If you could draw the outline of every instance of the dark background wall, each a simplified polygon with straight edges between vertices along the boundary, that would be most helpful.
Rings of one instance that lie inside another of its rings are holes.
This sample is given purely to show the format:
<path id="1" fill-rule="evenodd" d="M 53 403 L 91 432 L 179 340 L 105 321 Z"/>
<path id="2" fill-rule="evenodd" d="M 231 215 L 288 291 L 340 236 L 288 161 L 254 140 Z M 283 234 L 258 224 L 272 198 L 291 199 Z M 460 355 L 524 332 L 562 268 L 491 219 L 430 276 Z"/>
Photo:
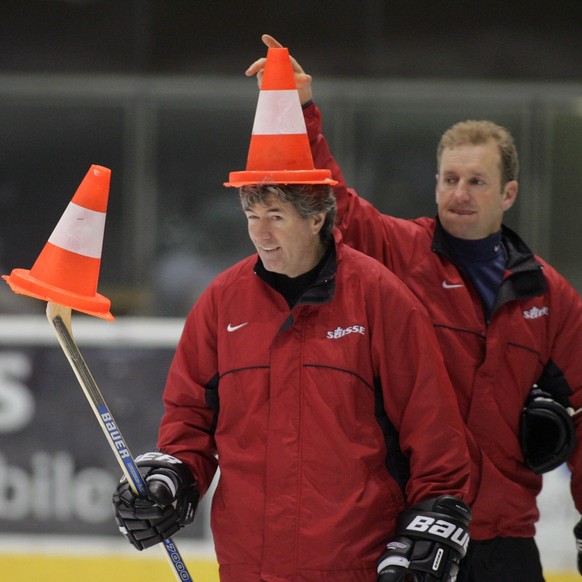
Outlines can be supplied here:
<path id="1" fill-rule="evenodd" d="M 219 74 L 239 75 L 252 56 L 260 53 L 259 35 L 264 32 L 274 34 L 314 71 L 321 75 L 420 78 L 539 80 L 579 80 L 582 72 L 582 2 L 575 0 L 521 2 L 514 0 L 443 0 L 436 2 L 429 0 L 272 0 L 3 0 L 0 4 L 0 71 L 18 71 Z"/>
<path id="2" fill-rule="evenodd" d="M 280 40 L 314 77 L 315 99 L 324 113 L 325 133 L 349 183 L 384 212 L 405 218 L 434 213 L 435 148 L 442 130 L 462 118 L 487 118 L 507 126 L 514 135 L 522 158 L 519 201 L 505 218 L 539 254 L 550 261 L 582 290 L 578 226 L 582 208 L 579 185 L 582 181 L 582 0 L 557 0 L 550 2 L 427 0 L 0 0 L 0 272 L 31 267 L 89 166 L 94 163 L 111 168 L 112 178 L 100 281 L 101 292 L 111 298 L 115 314 L 183 316 L 213 276 L 252 250 L 234 193 L 222 186 L 230 171 L 244 168 L 256 104 L 257 85 L 243 74 L 248 65 L 266 53 L 260 34 L 268 32 Z M 27 302 L 0 285 L 0 312 L 28 312 L 37 302 Z"/>

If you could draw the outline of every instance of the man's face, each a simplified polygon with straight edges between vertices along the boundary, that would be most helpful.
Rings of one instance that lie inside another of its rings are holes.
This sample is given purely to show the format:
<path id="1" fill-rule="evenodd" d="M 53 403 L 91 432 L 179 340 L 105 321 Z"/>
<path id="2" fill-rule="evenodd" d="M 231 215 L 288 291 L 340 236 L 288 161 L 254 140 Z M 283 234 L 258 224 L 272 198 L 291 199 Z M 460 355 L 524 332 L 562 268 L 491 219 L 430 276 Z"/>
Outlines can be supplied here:
<path id="1" fill-rule="evenodd" d="M 267 201 L 266 205 L 255 204 L 250 210 L 245 211 L 248 223 L 248 230 L 250 238 L 256 248 L 266 270 L 286 275 L 290 277 L 296 277 L 310 270 L 317 265 L 324 253 L 324 249 L 318 234 L 324 222 L 324 217 L 323 213 L 306 218 L 302 218 L 291 204 L 282 202 L 272 195 Z"/>
<path id="2" fill-rule="evenodd" d="M 518 185 L 516 180 L 508 182 L 502 187 L 501 166 L 501 157 L 497 144 L 492 140 L 484 144 L 476 145 L 468 144 L 446 149 L 442 153 L 436 188 L 436 196 L 439 220 L 448 233 L 458 238 L 475 240 L 487 237 L 500 229 L 505 211 L 511 207 L 517 195 Z"/>

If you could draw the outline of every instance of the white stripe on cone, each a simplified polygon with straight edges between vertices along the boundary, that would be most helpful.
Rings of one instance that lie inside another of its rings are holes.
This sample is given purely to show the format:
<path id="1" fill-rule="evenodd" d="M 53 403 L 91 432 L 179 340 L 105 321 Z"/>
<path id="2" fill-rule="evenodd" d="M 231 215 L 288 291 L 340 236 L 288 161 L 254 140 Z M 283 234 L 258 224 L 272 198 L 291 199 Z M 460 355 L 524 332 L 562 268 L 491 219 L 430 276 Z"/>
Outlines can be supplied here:
<path id="1" fill-rule="evenodd" d="M 262 90 L 259 94 L 258 103 L 252 133 L 255 135 L 276 135 L 299 134 L 306 133 L 306 128 L 297 90 Z"/>
<path id="2" fill-rule="evenodd" d="M 74 253 L 92 258 L 101 259 L 106 213 L 91 210 L 70 202 L 50 237 L 49 242 L 56 246 Z"/>

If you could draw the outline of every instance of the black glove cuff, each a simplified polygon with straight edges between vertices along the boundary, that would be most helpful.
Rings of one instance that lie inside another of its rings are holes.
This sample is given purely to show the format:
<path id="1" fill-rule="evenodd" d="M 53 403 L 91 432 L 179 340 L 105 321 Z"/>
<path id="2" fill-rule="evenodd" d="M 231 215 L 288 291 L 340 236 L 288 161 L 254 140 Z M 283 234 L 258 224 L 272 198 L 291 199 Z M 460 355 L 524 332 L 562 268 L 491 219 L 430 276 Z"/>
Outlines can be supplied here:
<path id="1" fill-rule="evenodd" d="M 471 512 L 467 506 L 452 496 L 441 496 L 435 500 L 416 505 L 404 511 L 399 515 L 396 532 L 398 536 L 403 536 L 413 539 L 430 540 L 444 544 L 456 550 L 463 557 L 465 556 L 470 538 L 469 529 L 469 524 L 471 517 Z M 436 511 L 431 509 L 441 509 Z"/>

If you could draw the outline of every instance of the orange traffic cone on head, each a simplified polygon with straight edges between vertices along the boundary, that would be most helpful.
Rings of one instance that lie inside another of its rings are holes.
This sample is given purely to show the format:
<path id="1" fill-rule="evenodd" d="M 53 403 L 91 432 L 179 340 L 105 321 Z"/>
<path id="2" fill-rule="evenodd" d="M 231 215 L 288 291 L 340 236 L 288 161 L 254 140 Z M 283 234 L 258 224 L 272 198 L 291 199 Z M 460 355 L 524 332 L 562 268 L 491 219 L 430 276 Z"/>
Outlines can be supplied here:
<path id="1" fill-rule="evenodd" d="M 337 183 L 331 176 L 331 172 L 326 169 L 315 169 L 289 53 L 287 48 L 269 48 L 255 116 L 247 162 L 246 171 L 231 172 L 225 186 L 238 187 L 248 185 L 273 183 L 282 184 L 326 184 L 333 185 Z"/>
<path id="2" fill-rule="evenodd" d="M 114 319 L 110 311 L 110 300 L 97 293 L 97 288 L 101 259 L 101 255 L 111 172 L 108 168 L 92 165 L 65 211 L 31 270 L 15 269 L 8 275 L 3 276 L 15 293 L 22 294 L 63 305 L 82 312 L 108 320 Z"/>

